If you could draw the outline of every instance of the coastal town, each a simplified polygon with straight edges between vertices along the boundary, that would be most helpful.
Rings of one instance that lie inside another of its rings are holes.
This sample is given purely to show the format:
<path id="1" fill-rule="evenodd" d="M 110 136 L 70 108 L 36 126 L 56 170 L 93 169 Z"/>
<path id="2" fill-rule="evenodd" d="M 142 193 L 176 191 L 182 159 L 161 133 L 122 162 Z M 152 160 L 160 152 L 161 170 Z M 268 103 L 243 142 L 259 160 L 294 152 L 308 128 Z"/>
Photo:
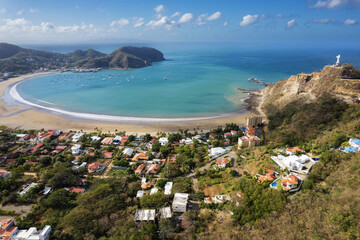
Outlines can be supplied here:
<path id="1" fill-rule="evenodd" d="M 33 206 L 63 189 L 74 196 L 84 194 L 100 179 L 114 178 L 132 175 L 134 197 L 140 201 L 140 207 L 135 211 L 133 218 L 135 222 L 157 222 L 163 219 L 171 219 L 182 229 L 186 224 L 183 215 L 188 211 L 202 211 L 202 209 L 218 207 L 228 204 L 238 204 L 245 198 L 241 191 L 233 191 L 224 186 L 223 181 L 246 176 L 253 181 L 272 189 L 293 193 L 300 190 L 302 185 L 311 171 L 312 167 L 319 159 L 313 154 L 307 153 L 299 147 L 289 148 L 278 148 L 270 150 L 270 154 L 260 167 L 247 169 L 245 163 L 250 149 L 255 149 L 265 143 L 264 123 L 262 116 L 254 116 L 246 119 L 246 125 L 227 124 L 224 129 L 220 127 L 205 133 L 185 131 L 181 130 L 177 133 L 159 133 L 155 136 L 148 134 L 142 136 L 126 135 L 125 131 L 112 134 L 102 132 L 98 129 L 92 133 L 78 132 L 63 132 L 59 130 L 19 130 L 3 127 L 0 133 L 1 145 L 0 165 L 1 187 L 1 239 L 48 239 L 52 230 L 51 225 L 45 225 L 43 230 L 38 231 L 34 225 L 27 230 L 20 230 L 16 223 L 22 220 L 27 213 L 17 211 L 23 206 Z M 341 148 L 341 151 L 359 151 L 360 139 L 349 139 L 349 147 Z M 223 176 L 216 181 L 210 180 L 216 175 Z M 151 208 L 153 201 L 158 202 L 155 208 Z"/>

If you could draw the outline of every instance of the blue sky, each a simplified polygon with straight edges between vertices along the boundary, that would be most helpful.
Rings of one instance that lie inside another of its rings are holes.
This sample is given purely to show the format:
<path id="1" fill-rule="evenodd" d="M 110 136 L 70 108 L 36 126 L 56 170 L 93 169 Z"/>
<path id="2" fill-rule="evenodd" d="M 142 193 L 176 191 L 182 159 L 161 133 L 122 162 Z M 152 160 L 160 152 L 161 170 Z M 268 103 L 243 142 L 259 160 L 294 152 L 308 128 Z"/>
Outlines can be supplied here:
<path id="1" fill-rule="evenodd" d="M 59 1 L 51 0 L 0 0 L 0 42 L 6 42 L 19 44 L 36 43 L 60 44 L 71 43 L 89 43 L 142 42 L 233 42 L 253 44 L 295 44 L 321 46 L 335 44 L 357 46 L 360 41 L 360 0 L 215 0 L 198 0 L 184 1 L 165 0 L 161 1 L 139 0 L 63 0 Z"/>

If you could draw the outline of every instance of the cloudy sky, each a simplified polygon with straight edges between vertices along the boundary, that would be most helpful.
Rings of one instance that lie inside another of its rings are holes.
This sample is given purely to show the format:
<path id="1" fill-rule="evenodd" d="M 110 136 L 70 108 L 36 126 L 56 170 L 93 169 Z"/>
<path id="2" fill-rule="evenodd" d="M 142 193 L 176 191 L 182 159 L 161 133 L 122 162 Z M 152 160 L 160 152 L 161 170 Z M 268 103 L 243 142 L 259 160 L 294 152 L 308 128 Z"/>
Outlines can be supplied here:
<path id="1" fill-rule="evenodd" d="M 346 44 L 350 46 L 356 46 L 360 41 L 360 0 L 221 0 L 165 0 L 161 1 L 155 0 L 63 0 L 59 1 L 51 0 L 0 0 L 0 42 L 4 42 L 20 44 L 35 43 L 84 43 L 147 42 L 228 42 L 251 43 L 286 43 L 314 45 Z"/>

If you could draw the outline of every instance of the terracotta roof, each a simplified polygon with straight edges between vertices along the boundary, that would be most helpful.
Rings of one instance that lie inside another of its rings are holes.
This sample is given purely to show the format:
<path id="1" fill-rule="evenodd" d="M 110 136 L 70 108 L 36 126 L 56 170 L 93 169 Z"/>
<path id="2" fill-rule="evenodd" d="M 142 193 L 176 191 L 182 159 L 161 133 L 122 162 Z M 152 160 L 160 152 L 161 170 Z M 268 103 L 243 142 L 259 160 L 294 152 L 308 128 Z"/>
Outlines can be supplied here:
<path id="1" fill-rule="evenodd" d="M 229 161 L 229 159 L 225 158 L 224 159 L 218 160 L 217 160 L 216 164 L 218 165 L 227 164 Z"/>
<path id="2" fill-rule="evenodd" d="M 297 184 L 299 183 L 298 178 L 294 175 L 288 175 L 288 176 L 282 179 L 281 178 L 281 183 L 285 185 L 289 184 L 294 185 L 292 184 Z"/>
<path id="3" fill-rule="evenodd" d="M 112 152 L 104 152 L 102 153 L 105 158 L 112 158 L 113 154 Z"/>
<path id="4" fill-rule="evenodd" d="M 112 137 L 105 137 L 101 142 L 101 143 L 106 144 L 111 144 L 112 143 L 114 138 Z"/>
<path id="5" fill-rule="evenodd" d="M 147 189 L 151 187 L 153 185 L 149 182 L 146 182 L 142 184 L 141 187 L 143 189 Z"/>
<path id="6" fill-rule="evenodd" d="M 93 169 L 98 169 L 100 165 L 100 164 L 96 162 L 88 165 L 88 169 L 92 170 Z"/>
<path id="7" fill-rule="evenodd" d="M 86 190 L 84 188 L 74 187 L 70 187 L 68 190 L 69 192 L 80 193 L 84 192 Z"/>

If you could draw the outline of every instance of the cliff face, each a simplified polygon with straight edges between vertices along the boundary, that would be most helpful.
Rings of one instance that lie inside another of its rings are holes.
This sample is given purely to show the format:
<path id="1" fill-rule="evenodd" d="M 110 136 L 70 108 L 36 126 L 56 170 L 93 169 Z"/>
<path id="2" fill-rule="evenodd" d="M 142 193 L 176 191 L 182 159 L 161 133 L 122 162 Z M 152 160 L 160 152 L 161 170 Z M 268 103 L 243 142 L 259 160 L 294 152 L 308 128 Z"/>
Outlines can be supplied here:
<path id="1" fill-rule="evenodd" d="M 355 68 L 350 65 L 344 65 L 341 67 L 325 66 L 321 72 L 314 72 L 310 74 L 301 73 L 301 74 L 291 76 L 289 79 L 285 79 L 273 84 L 271 84 L 262 91 L 262 102 L 260 107 L 263 111 L 268 112 L 275 108 L 278 109 L 293 101 L 308 102 L 315 100 L 324 94 L 328 94 L 334 97 L 350 100 L 354 97 L 360 98 L 360 70 Z"/>

